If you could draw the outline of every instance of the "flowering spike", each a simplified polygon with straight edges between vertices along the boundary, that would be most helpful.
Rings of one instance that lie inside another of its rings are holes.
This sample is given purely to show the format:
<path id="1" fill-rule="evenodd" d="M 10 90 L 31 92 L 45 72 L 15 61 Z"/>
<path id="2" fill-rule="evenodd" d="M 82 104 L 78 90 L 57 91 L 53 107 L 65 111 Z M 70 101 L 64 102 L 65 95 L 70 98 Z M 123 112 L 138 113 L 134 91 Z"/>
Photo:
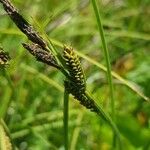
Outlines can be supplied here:
<path id="1" fill-rule="evenodd" d="M 65 46 L 64 49 L 63 56 L 65 61 L 66 67 L 70 75 L 72 82 L 73 82 L 75 87 L 80 91 L 84 93 L 86 88 L 86 85 L 84 75 L 83 70 L 81 66 L 81 64 L 78 57 L 75 53 L 73 49 L 71 48 L 69 48 Z"/>
<path id="2" fill-rule="evenodd" d="M 35 57 L 37 60 L 47 64 L 54 67 L 58 69 L 60 68 L 57 63 L 54 57 L 51 52 L 45 51 L 42 49 L 42 47 L 37 44 L 31 43 L 33 44 L 26 44 L 24 43 L 22 44 L 24 48 L 26 48 L 34 57 L 35 55 Z"/>

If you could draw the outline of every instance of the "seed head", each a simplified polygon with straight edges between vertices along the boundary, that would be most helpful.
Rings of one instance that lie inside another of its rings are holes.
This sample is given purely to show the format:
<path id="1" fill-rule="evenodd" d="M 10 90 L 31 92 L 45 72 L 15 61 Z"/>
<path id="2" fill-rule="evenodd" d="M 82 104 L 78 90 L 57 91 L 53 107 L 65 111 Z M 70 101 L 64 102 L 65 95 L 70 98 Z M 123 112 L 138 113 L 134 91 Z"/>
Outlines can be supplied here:
<path id="1" fill-rule="evenodd" d="M 97 113 L 98 111 L 97 106 L 96 108 L 95 102 L 91 99 L 88 98 L 87 95 L 77 88 L 76 88 L 72 82 L 66 80 L 64 83 L 66 90 L 73 95 L 75 99 L 79 101 L 81 105 L 85 106 L 86 108 L 92 111 Z"/>
<path id="2" fill-rule="evenodd" d="M 22 44 L 24 48 L 26 48 L 34 57 L 35 55 L 35 57 L 37 60 L 47 64 L 51 66 L 55 67 L 59 69 L 59 67 L 54 57 L 51 53 L 51 52 L 46 51 L 42 49 L 42 47 L 37 44 L 31 43 L 33 44 L 26 44 L 24 43 Z"/>
<path id="3" fill-rule="evenodd" d="M 71 82 L 75 84 L 73 85 L 80 91 L 84 93 L 86 86 L 84 75 L 83 70 L 81 66 L 81 64 L 79 60 L 79 57 L 77 56 L 72 48 L 69 48 L 65 46 L 64 49 L 63 56 L 65 61 L 66 67 L 69 73 L 71 78 Z"/>

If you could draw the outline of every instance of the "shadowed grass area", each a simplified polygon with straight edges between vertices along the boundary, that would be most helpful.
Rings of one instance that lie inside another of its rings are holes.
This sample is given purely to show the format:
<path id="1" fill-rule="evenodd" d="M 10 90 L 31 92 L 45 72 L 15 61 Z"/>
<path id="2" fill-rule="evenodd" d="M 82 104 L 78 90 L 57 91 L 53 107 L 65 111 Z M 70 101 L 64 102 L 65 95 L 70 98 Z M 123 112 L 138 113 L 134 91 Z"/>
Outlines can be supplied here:
<path id="1" fill-rule="evenodd" d="M 21 44 L 28 41 L 26 37 L 19 31 L 6 14 L 0 4 L 0 43 L 6 52 L 9 52 L 11 58 L 10 65 L 6 66 L 5 73 L 0 67 L 0 113 L 9 129 L 14 142 L 17 147 L 22 150 L 31 149 L 35 149 L 39 150 L 44 149 L 63 149 L 64 145 L 63 118 L 63 88 L 64 76 L 55 69 L 38 62 L 28 53 L 24 49 Z M 150 136 L 149 127 L 150 105 L 148 101 L 150 96 L 149 92 L 150 88 L 149 81 L 150 83 L 149 63 L 150 35 L 149 16 L 150 2 L 147 0 L 142 1 L 138 0 L 119 0 L 111 1 L 100 1 L 99 10 L 103 21 L 104 33 L 106 38 L 109 51 L 111 67 L 114 72 L 112 72 L 114 83 L 114 92 L 116 119 L 116 123 L 120 131 L 125 149 L 133 150 L 140 149 L 149 149 L 149 142 Z M 84 0 L 58 1 L 50 0 L 44 1 L 28 0 L 24 1 L 12 0 L 13 4 L 18 8 L 20 13 L 40 32 L 43 37 L 47 40 L 45 34 L 46 33 L 58 52 L 62 53 L 62 49 L 64 44 L 70 45 L 79 51 L 75 51 L 81 58 L 84 71 L 87 78 L 87 88 L 94 96 L 98 104 L 104 108 L 107 113 L 111 112 L 110 103 L 110 98 L 109 85 L 105 74 L 106 70 L 106 65 L 104 55 L 102 52 L 102 43 L 100 42 L 95 18 L 92 7 L 89 1 Z M 104 121 L 99 119 L 96 115 L 83 108 L 75 101 L 70 98 L 69 105 L 69 133 L 68 137 L 69 141 L 69 149 L 103 150 L 110 149 L 112 144 L 112 131 Z"/>

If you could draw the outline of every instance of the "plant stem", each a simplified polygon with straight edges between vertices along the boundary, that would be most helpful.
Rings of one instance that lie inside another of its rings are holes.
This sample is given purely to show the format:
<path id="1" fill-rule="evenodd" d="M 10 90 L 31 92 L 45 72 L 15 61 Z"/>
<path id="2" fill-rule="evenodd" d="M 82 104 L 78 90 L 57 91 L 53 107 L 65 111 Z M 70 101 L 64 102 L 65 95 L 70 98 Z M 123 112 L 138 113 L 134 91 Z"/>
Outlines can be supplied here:
<path id="1" fill-rule="evenodd" d="M 108 81 L 110 88 L 111 104 L 111 111 L 112 111 L 111 113 L 113 120 L 115 116 L 114 101 L 113 86 L 111 72 L 111 67 L 110 63 L 109 54 L 105 38 L 103 28 L 101 21 L 100 13 L 99 12 L 96 2 L 96 0 L 92 0 L 92 3 L 93 7 L 96 17 L 99 30 L 99 32 L 101 39 L 104 52 L 106 62 L 107 68 L 107 75 Z"/>
<path id="2" fill-rule="evenodd" d="M 105 38 L 104 33 L 103 26 L 102 26 L 100 13 L 97 6 L 96 0 L 92 0 L 92 3 L 94 11 L 97 21 L 99 32 L 100 38 L 101 36 L 102 45 L 104 52 L 106 62 L 107 68 L 107 77 L 110 89 L 110 92 L 111 112 L 112 119 L 115 120 L 115 104 L 113 90 L 113 86 L 111 72 L 111 66 L 110 61 L 109 54 Z M 114 147 L 116 142 L 115 138 L 115 135 L 114 133 L 113 142 Z"/>
<path id="3" fill-rule="evenodd" d="M 68 150 L 68 112 L 69 98 L 69 94 L 65 88 L 64 95 L 64 142 L 65 150 Z"/>

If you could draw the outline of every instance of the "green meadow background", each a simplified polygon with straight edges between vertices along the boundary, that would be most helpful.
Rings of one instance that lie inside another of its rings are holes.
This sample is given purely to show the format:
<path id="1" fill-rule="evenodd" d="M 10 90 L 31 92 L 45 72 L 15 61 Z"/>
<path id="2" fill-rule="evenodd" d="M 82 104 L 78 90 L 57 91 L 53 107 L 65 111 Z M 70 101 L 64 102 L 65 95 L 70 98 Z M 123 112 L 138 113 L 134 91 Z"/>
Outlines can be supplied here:
<path id="1" fill-rule="evenodd" d="M 0 68 L 0 117 L 3 118 L 10 131 L 12 139 L 19 150 L 64 150 L 63 111 L 63 89 L 64 76 L 55 69 L 38 62 L 22 47 L 21 43 L 28 41 L 3 10 L 2 5 L 0 5 L 0 45 L 5 51 L 9 52 L 11 58 L 10 63 L 5 70 Z M 150 96 L 150 0 L 98 0 L 98 7 L 100 11 L 105 37 L 109 52 L 112 70 L 118 74 L 113 76 L 116 119 L 116 123 L 123 139 L 123 147 L 127 150 L 150 150 L 150 104 L 148 100 Z M 49 38 L 57 49 L 61 54 L 63 49 L 59 47 L 59 43 L 66 44 L 73 47 L 79 53 L 86 77 L 88 91 L 92 93 L 98 104 L 102 106 L 107 113 L 111 113 L 109 85 L 107 79 L 105 67 L 106 63 L 101 41 L 99 35 L 96 19 L 91 1 L 85 0 L 12 0 L 11 2 L 18 8 L 20 13 L 30 22 L 41 35 L 47 34 Z M 112 140 L 113 134 L 111 128 L 101 119 L 93 113 L 86 109 L 70 96 L 69 105 L 69 150 L 110 150 L 113 142 Z"/>

